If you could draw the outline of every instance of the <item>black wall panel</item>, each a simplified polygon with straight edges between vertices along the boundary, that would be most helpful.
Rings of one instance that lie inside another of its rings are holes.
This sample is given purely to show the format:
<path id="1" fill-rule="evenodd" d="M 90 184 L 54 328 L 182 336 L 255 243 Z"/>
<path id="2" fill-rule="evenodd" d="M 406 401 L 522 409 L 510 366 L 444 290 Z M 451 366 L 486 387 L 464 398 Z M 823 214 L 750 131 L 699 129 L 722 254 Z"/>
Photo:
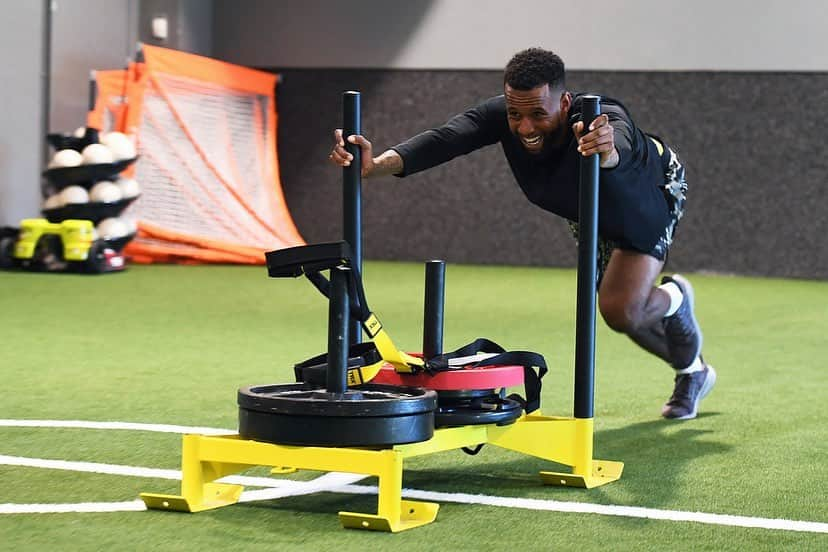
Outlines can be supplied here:
<path id="1" fill-rule="evenodd" d="M 828 167 L 822 134 L 828 120 L 823 107 L 828 99 L 828 74 L 679 72 L 578 72 L 569 72 L 569 89 L 610 95 L 624 101 L 640 127 L 665 139 L 685 161 L 690 189 L 687 209 L 671 253 L 669 269 L 791 277 L 828 278 L 828 232 L 826 191 Z M 367 259 L 421 260 L 440 257 L 455 263 L 574 266 L 576 248 L 563 221 L 529 204 L 514 182 L 499 147 L 495 145 L 426 172 L 403 179 L 389 177 L 363 182 L 364 252 Z M 439 124 L 463 109 L 502 90 L 500 71 L 286 70 L 277 93 L 279 105 L 279 150 L 282 182 L 289 207 L 303 236 L 310 242 L 341 239 L 341 172 L 327 162 L 335 128 L 341 122 L 341 92 L 352 88 L 362 92 L 363 130 L 379 152 L 419 131 Z"/>

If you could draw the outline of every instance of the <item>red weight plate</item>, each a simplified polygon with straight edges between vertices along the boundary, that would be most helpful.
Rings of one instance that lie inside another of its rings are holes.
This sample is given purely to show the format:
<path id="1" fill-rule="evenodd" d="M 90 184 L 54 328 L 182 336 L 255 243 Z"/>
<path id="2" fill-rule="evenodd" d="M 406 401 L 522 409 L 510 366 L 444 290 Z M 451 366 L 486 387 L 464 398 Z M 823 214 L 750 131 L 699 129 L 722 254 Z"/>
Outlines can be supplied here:
<path id="1" fill-rule="evenodd" d="M 524 368 L 520 366 L 492 366 L 462 369 L 439 372 L 433 375 L 423 372 L 413 374 L 397 373 L 390 364 L 385 364 L 377 375 L 370 382 L 374 383 L 404 386 L 421 387 L 438 391 L 477 390 L 493 389 L 505 387 L 520 386 L 524 384 Z"/>

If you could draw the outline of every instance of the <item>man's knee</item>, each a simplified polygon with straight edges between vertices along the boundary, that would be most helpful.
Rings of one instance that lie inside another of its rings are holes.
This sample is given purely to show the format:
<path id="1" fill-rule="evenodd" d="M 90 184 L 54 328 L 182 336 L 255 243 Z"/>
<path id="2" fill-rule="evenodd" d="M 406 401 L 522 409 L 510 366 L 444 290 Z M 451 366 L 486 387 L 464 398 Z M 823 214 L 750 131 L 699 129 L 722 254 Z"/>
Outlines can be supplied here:
<path id="1" fill-rule="evenodd" d="M 604 298 L 599 296 L 599 309 L 604 320 L 610 328 L 617 332 L 628 334 L 634 333 L 641 327 L 644 317 L 644 307 L 635 302 L 624 301 L 612 298 Z"/>

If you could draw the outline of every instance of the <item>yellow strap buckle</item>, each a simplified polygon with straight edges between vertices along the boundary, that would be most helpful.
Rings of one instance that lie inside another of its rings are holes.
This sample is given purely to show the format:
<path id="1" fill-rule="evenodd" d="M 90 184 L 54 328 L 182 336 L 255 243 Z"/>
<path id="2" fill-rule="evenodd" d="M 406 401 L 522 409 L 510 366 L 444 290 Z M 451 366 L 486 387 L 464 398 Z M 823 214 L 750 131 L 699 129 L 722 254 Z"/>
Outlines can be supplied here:
<path id="1" fill-rule="evenodd" d="M 372 312 L 363 324 L 363 328 L 375 344 L 380 355 L 383 360 L 393 365 L 397 372 L 406 373 L 412 373 L 424 367 L 424 361 L 420 358 L 410 355 L 399 350 L 395 345 L 388 334 L 384 330 L 382 324 Z M 378 368 L 372 373 L 367 381 L 378 373 Z M 360 368 L 367 374 L 366 367 Z"/>

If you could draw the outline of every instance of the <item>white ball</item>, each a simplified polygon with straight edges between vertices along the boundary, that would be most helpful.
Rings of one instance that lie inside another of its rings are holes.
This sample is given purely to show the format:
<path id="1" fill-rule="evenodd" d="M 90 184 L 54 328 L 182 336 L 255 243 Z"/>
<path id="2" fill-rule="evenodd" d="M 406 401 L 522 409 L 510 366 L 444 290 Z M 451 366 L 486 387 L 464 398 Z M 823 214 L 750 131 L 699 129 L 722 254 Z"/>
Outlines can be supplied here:
<path id="1" fill-rule="evenodd" d="M 104 180 L 97 183 L 91 188 L 89 195 L 91 202 L 112 203 L 122 199 L 122 193 L 120 187 L 113 183 L 114 182 Z"/>
<path id="2" fill-rule="evenodd" d="M 98 164 L 111 163 L 115 160 L 113 154 L 108 147 L 102 144 L 90 144 L 83 149 L 82 154 L 84 164 Z"/>
<path id="3" fill-rule="evenodd" d="M 81 204 L 88 203 L 89 199 L 89 194 L 82 186 L 72 185 L 63 189 L 60 195 L 64 205 L 69 204 Z"/>
<path id="4" fill-rule="evenodd" d="M 76 129 L 75 130 L 72 135 L 76 138 L 82 138 L 85 136 L 86 132 L 86 127 L 81 126 Z"/>
<path id="5" fill-rule="evenodd" d="M 122 220 L 112 217 L 103 220 L 97 225 L 96 229 L 99 236 L 104 239 L 115 239 L 123 237 L 130 233 L 127 225 Z"/>
<path id="6" fill-rule="evenodd" d="M 63 206 L 63 201 L 60 193 L 56 193 L 46 198 L 41 207 L 45 210 L 55 209 Z"/>
<path id="7" fill-rule="evenodd" d="M 140 193 L 140 187 L 136 180 L 129 178 L 122 178 L 124 179 L 119 179 L 116 183 L 120 190 L 123 198 L 130 198 L 138 196 Z"/>
<path id="8" fill-rule="evenodd" d="M 133 159 L 136 155 L 136 148 L 132 141 L 127 135 L 120 132 L 108 132 L 99 141 L 110 149 L 116 161 L 127 159 Z"/>
<path id="9" fill-rule="evenodd" d="M 49 168 L 58 168 L 80 166 L 83 162 L 83 156 L 78 152 L 71 149 L 63 149 L 55 153 L 49 164 Z"/>

